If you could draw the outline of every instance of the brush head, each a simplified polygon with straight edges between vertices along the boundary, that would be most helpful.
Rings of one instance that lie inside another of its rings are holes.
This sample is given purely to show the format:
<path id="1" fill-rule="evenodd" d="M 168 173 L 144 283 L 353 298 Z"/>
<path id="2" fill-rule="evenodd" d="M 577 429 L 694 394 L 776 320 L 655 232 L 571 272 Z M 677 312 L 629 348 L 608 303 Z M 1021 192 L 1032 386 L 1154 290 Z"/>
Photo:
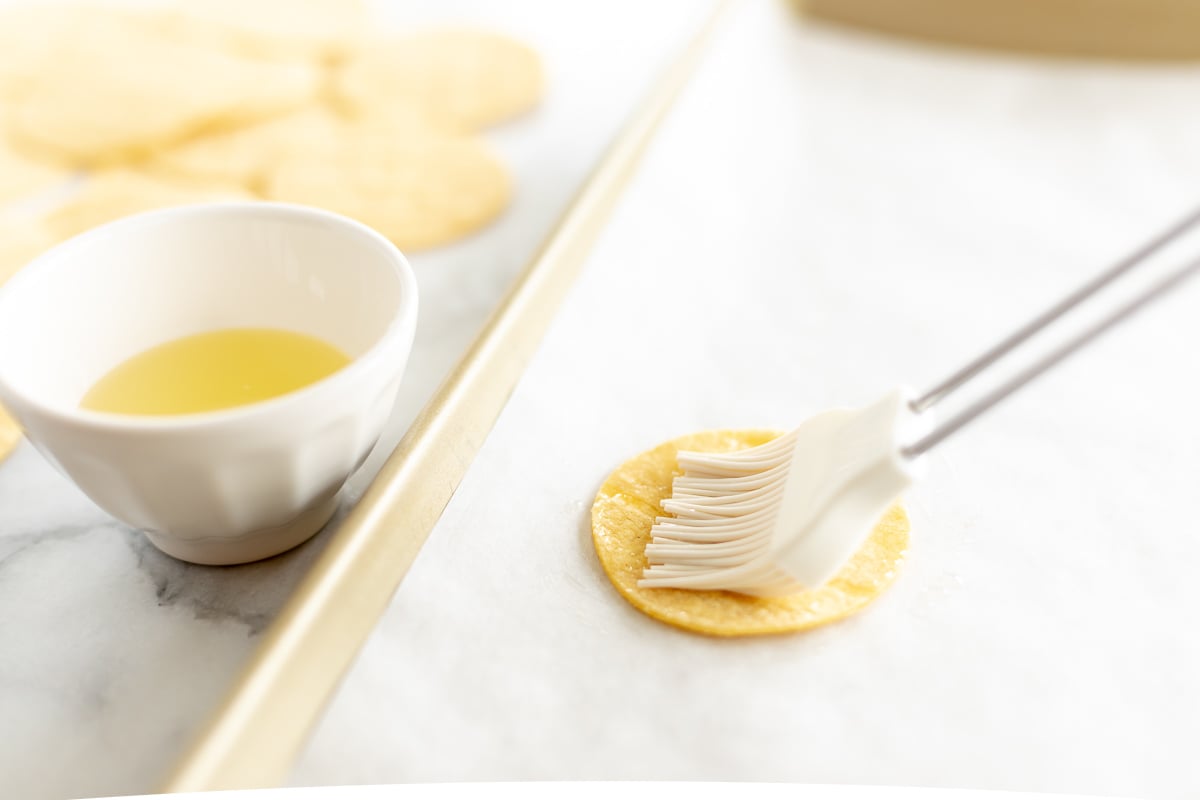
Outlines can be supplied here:
<path id="1" fill-rule="evenodd" d="M 662 503 L 667 515 L 656 520 L 646 552 L 649 564 L 639 585 L 648 588 L 722 589 L 760 596 L 781 596 L 817 587 L 831 579 L 861 545 L 882 516 L 921 471 L 921 461 L 901 456 L 900 447 L 925 423 L 910 410 L 911 391 L 898 389 L 871 405 L 857 410 L 839 409 L 815 415 L 793 431 L 757 448 L 722 454 L 680 452 L 677 459 L 684 473 L 674 480 L 672 496 Z"/>

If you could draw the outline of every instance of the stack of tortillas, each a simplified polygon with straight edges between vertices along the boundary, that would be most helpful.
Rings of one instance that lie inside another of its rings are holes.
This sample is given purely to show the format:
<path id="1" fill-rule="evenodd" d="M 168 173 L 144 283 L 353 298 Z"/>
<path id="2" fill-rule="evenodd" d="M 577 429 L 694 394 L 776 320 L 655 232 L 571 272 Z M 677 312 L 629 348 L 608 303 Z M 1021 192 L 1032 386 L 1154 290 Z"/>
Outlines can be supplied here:
<path id="1" fill-rule="evenodd" d="M 530 48 L 503 36 L 477 30 L 385 31 L 356 0 L 179 0 L 148 9 L 53 4 L 10 8 L 0 14 L 0 282 L 50 244 L 116 218 L 153 208 L 223 199 L 265 199 L 318 206 L 360 219 L 408 251 L 448 243 L 480 228 L 500 214 L 512 195 L 509 175 L 479 132 L 530 110 L 542 94 L 540 61 Z M 71 180 L 81 175 L 48 209 L 16 216 L 5 206 Z M 12 448 L 11 421 L 0 412 L 0 457 Z"/>

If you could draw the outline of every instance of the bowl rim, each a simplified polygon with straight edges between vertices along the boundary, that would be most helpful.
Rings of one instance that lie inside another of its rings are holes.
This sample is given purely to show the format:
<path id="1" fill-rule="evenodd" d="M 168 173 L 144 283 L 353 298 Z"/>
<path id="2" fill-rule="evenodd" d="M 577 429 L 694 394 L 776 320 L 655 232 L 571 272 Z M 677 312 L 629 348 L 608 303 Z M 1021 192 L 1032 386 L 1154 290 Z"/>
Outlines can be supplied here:
<path id="1" fill-rule="evenodd" d="M 97 411 L 43 402 L 20 390 L 6 378 L 0 364 L 0 400 L 5 396 L 17 399 L 13 406 L 25 406 L 62 424 L 110 432 L 116 431 L 130 433 L 201 429 L 255 421 L 261 417 L 278 414 L 298 405 L 312 403 L 322 395 L 337 391 L 341 385 L 375 371 L 387 357 L 396 360 L 394 349 L 408 340 L 407 349 L 411 349 L 418 311 L 418 286 L 414 271 L 404 254 L 386 237 L 361 222 L 325 209 L 297 204 L 263 201 L 226 201 L 177 206 L 132 214 L 96 227 L 61 242 L 36 256 L 0 287 L 0 297 L 20 292 L 20 287 L 40 264 L 52 262 L 62 251 L 86 247 L 91 240 L 109 235 L 115 230 L 158 224 L 173 217 L 242 214 L 280 218 L 311 220 L 342 228 L 370 242 L 391 265 L 400 285 L 399 299 L 395 311 L 383 332 L 367 350 L 333 373 L 300 388 L 265 400 L 211 411 L 164 415 L 139 415 Z M 407 353 L 397 361 L 402 365 L 407 361 Z"/>

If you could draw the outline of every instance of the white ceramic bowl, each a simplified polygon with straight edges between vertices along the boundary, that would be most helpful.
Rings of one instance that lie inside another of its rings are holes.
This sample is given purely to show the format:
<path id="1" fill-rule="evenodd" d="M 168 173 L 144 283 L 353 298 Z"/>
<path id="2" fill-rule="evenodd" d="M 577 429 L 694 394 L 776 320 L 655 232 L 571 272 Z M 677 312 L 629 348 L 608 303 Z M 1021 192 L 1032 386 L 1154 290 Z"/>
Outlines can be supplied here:
<path id="1" fill-rule="evenodd" d="M 411 346 L 417 313 L 417 285 L 410 266 L 390 241 L 355 221 L 313 208 L 263 203 L 233 203 L 175 208 L 134 216 L 101 227 L 59 245 L 40 256 L 0 289 L 0 401 L 12 411 L 40 451 L 104 510 L 144 532 L 163 552 L 188 561 L 210 564 L 240 563 L 274 555 L 305 541 L 326 523 L 336 508 L 336 493 L 373 447 L 390 412 Z M 84 393 L 113 366 L 153 345 L 191 334 L 228 327 L 275 327 L 306 333 L 334 344 L 354 359 L 347 367 L 303 389 L 263 402 L 217 412 L 163 417 L 115 415 L 79 409 Z"/>

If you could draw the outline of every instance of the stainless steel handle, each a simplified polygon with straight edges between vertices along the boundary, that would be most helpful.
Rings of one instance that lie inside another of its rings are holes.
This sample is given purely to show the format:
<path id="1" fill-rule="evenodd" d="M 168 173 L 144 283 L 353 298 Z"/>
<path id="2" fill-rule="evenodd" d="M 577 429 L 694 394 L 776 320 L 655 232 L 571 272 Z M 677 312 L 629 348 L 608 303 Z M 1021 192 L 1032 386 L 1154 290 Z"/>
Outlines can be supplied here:
<path id="1" fill-rule="evenodd" d="M 1200 270 L 1200 259 L 1177 268 L 1054 349 L 938 426 L 920 439 L 900 449 L 903 456 L 914 457 L 923 454 L 1024 386 L 1154 301 L 1173 291 Z M 919 413 L 935 406 L 956 390 L 966 385 L 986 369 L 1109 285 L 1194 228 L 1200 221 L 1199 208 L 1117 263 L 1093 278 L 1023 326 L 950 375 L 911 403 L 911 408 Z"/>

